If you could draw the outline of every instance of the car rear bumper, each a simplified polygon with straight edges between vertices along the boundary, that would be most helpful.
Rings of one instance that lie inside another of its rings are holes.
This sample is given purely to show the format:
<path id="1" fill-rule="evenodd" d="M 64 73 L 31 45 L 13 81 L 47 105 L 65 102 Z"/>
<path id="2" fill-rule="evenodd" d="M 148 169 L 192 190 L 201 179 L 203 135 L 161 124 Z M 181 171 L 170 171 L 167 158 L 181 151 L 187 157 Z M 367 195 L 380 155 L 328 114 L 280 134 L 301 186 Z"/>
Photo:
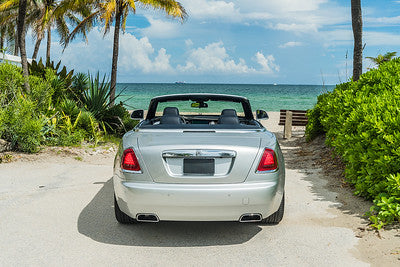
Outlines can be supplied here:
<path id="1" fill-rule="evenodd" d="M 279 184 L 279 180 L 272 182 L 243 183 L 235 184 L 172 184 L 133 182 L 124 181 L 114 177 L 114 188 L 117 201 L 120 209 L 134 219 L 139 214 L 155 214 L 160 220 L 183 221 L 238 221 L 243 214 L 249 213 L 260 214 L 265 218 L 277 211 L 283 196 L 283 186 Z"/>

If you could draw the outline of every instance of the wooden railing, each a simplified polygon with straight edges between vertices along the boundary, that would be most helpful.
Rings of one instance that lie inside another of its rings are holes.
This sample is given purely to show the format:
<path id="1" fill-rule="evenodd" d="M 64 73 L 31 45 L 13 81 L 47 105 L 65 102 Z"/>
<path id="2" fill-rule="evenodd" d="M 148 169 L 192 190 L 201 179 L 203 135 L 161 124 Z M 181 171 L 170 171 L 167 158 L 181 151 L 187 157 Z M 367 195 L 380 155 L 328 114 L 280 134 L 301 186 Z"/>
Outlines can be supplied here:
<path id="1" fill-rule="evenodd" d="M 306 110 L 280 110 L 280 116 L 279 125 L 284 125 L 284 138 L 287 139 L 291 138 L 292 132 L 292 126 L 306 126 L 308 122 L 308 120 L 306 116 Z"/>

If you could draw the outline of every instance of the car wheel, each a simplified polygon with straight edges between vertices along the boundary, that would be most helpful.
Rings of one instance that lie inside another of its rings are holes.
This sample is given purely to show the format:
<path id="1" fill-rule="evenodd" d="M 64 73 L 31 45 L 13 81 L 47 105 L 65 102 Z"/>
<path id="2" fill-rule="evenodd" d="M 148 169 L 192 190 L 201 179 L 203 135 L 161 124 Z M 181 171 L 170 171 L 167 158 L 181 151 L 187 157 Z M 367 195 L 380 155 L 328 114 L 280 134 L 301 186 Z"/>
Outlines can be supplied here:
<path id="1" fill-rule="evenodd" d="M 135 222 L 135 220 L 120 210 L 120 209 L 116 200 L 116 198 L 114 194 L 114 205 L 115 217 L 118 222 L 124 224 L 131 224 Z"/>
<path id="2" fill-rule="evenodd" d="M 274 213 L 268 217 L 262 220 L 264 221 L 261 222 L 265 223 L 270 224 L 278 224 L 282 219 L 284 214 L 285 196 L 284 194 L 280 205 L 278 210 Z"/>

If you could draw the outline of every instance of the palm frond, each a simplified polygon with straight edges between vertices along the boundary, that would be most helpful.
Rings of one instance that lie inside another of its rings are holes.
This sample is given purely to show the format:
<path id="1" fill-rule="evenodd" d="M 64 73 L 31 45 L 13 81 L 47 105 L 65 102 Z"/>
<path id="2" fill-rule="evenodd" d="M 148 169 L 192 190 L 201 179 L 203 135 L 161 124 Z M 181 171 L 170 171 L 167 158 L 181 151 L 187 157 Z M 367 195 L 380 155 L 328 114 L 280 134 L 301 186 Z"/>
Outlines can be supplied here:
<path id="1" fill-rule="evenodd" d="M 58 34 L 60 35 L 60 43 L 63 45 L 65 45 L 65 40 L 68 38 L 69 34 L 69 29 L 65 20 L 64 17 L 60 17 L 55 20 L 55 23 Z"/>
<path id="2" fill-rule="evenodd" d="M 167 15 L 174 17 L 178 17 L 182 19 L 182 21 L 186 20 L 188 15 L 186 11 L 182 5 L 178 2 L 173 0 L 137 0 L 143 7 L 156 9 L 165 11 Z"/>
<path id="3" fill-rule="evenodd" d="M 2 2 L 0 5 L 0 11 L 4 11 L 12 7 L 18 6 L 19 4 L 19 0 L 9 0 Z"/>
<path id="4" fill-rule="evenodd" d="M 99 16 L 100 12 L 98 9 L 97 11 L 91 14 L 82 20 L 75 28 L 66 39 L 65 42 L 64 48 L 77 36 L 75 35 L 81 34 L 89 30 L 93 26 L 96 21 L 97 16 Z"/>

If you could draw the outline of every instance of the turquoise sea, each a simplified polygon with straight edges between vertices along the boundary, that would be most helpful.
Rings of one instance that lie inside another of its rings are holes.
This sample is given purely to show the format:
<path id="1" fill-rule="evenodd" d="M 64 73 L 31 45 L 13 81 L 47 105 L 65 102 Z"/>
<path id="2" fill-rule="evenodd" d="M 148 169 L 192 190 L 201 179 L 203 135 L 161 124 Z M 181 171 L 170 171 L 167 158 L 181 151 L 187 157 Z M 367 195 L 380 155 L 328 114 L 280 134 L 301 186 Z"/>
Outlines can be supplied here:
<path id="1" fill-rule="evenodd" d="M 119 83 L 117 86 L 117 93 L 122 92 L 116 102 L 123 101 L 129 109 L 147 109 L 150 99 L 156 96 L 169 94 L 192 93 L 213 93 L 237 95 L 247 97 L 250 101 L 253 110 L 262 109 L 269 111 L 278 111 L 281 109 L 299 109 L 304 110 L 312 108 L 317 101 L 317 96 L 328 91 L 332 91 L 334 86 L 330 85 L 326 86 L 318 85 L 282 85 L 260 84 L 194 84 L 186 83 L 182 84 L 168 83 Z"/>

